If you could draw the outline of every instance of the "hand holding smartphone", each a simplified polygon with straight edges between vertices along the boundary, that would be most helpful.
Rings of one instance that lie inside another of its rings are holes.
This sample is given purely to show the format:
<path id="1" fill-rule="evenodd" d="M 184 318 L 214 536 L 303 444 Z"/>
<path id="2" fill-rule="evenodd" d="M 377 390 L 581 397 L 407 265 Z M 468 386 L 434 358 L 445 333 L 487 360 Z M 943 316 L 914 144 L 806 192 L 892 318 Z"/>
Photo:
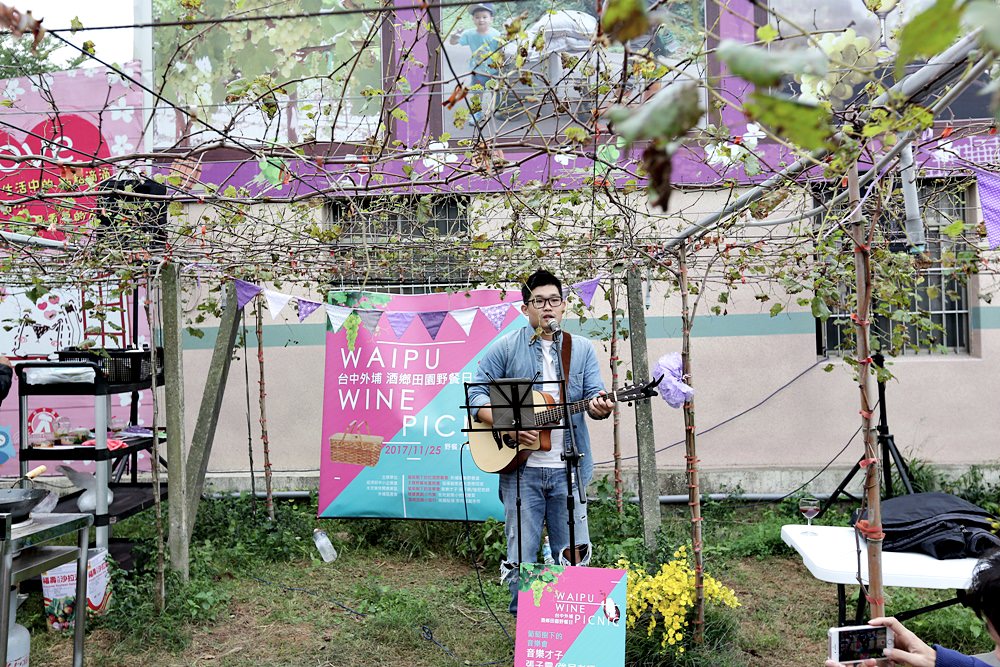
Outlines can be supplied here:
<path id="1" fill-rule="evenodd" d="M 885 650 L 893 648 L 894 644 L 894 636 L 891 629 L 884 626 L 864 625 L 860 626 L 836 627 L 829 629 L 829 656 L 831 661 L 846 665 L 856 665 L 871 659 L 881 660 L 885 658 Z"/>

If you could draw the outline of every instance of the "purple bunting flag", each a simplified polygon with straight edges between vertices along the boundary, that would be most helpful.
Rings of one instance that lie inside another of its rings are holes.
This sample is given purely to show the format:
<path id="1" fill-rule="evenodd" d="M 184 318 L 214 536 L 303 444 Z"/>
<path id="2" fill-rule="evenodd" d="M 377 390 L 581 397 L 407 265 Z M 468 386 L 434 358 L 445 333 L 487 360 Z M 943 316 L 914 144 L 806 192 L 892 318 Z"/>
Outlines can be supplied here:
<path id="1" fill-rule="evenodd" d="M 361 319 L 362 326 L 374 336 L 377 334 L 379 321 L 382 315 L 383 311 L 379 310 L 361 309 L 355 309 L 355 311 Z"/>
<path id="2" fill-rule="evenodd" d="M 586 307 L 590 307 L 593 298 L 601 279 L 600 277 L 574 284 L 571 286 L 574 292 L 579 296 Z"/>
<path id="3" fill-rule="evenodd" d="M 387 311 L 387 318 L 393 331 L 398 339 L 402 337 L 416 316 L 415 313 L 407 312 Z"/>
<path id="4" fill-rule="evenodd" d="M 248 302 L 259 294 L 263 288 L 257 285 L 238 279 L 234 280 L 236 291 L 238 309 L 242 310 Z"/>
<path id="5" fill-rule="evenodd" d="M 990 249 L 996 249 L 1000 244 L 1000 174 L 976 169 L 977 179 L 977 187 L 979 194 L 983 219 L 986 227 L 987 237 Z"/>
<path id="6" fill-rule="evenodd" d="M 448 313 L 447 311 L 431 311 L 418 313 L 418 315 L 432 339 L 435 340 L 444 321 Z"/>
<path id="7" fill-rule="evenodd" d="M 320 303 L 299 298 L 298 300 L 298 321 L 301 323 L 321 305 Z"/>
<path id="8" fill-rule="evenodd" d="M 508 302 L 494 305 L 481 307 L 481 310 L 497 331 L 500 330 L 507 315 L 510 305 Z"/>

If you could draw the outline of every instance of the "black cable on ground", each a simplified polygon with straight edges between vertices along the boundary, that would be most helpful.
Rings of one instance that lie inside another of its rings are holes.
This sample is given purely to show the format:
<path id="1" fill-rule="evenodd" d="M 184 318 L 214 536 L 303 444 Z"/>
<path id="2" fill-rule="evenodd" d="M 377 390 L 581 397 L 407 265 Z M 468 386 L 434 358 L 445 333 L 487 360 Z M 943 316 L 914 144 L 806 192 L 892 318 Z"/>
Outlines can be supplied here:
<path id="1" fill-rule="evenodd" d="M 504 633 L 512 646 L 515 643 L 509 632 L 505 626 L 495 613 L 489 603 L 485 592 L 480 572 L 475 561 L 471 535 L 471 531 L 465 483 L 464 478 L 464 463 L 463 454 L 465 449 L 469 443 L 467 442 L 460 447 L 459 454 L 460 475 L 462 482 L 462 487 L 463 503 L 465 514 L 464 525 L 466 533 L 466 539 L 470 549 L 470 563 L 476 573 L 476 576 L 483 602 L 490 614 Z"/>

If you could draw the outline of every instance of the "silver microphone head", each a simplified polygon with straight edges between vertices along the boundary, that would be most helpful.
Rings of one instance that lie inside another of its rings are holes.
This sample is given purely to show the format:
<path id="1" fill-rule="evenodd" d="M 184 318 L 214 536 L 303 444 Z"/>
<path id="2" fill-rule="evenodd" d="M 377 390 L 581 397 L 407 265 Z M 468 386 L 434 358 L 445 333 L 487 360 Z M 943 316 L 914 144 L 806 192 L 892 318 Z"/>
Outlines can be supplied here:
<path id="1" fill-rule="evenodd" d="M 562 331 L 558 320 L 554 319 L 547 319 L 546 322 L 546 327 L 550 333 L 556 333 Z"/>

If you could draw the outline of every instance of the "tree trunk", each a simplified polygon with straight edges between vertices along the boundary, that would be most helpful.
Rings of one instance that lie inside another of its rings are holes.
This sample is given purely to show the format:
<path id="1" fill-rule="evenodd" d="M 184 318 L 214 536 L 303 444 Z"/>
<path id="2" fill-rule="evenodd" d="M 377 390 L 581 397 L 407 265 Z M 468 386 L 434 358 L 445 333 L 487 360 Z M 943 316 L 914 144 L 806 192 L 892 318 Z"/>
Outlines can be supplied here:
<path id="1" fill-rule="evenodd" d="M 855 316 L 856 334 L 857 370 L 860 395 L 860 410 L 865 453 L 862 463 L 866 470 L 865 487 L 868 527 L 862 531 L 866 537 L 869 579 L 867 596 L 872 616 L 884 616 L 884 601 L 881 564 L 882 540 L 880 503 L 879 464 L 875 433 L 872 427 L 871 374 L 871 355 L 869 343 L 872 284 L 869 240 L 861 211 L 857 165 L 855 161 L 848 173 L 849 205 L 852 211 L 850 225 L 851 237 L 853 241 L 856 279 L 857 307 Z"/>
<path id="2" fill-rule="evenodd" d="M 258 300 L 256 311 L 256 333 L 258 349 L 259 379 L 259 403 L 261 436 L 263 451 L 265 486 L 265 505 L 269 520 L 273 522 L 275 518 L 272 490 L 271 465 L 269 451 L 269 441 L 266 412 L 266 395 L 263 342 L 263 304 Z"/>
<path id="3" fill-rule="evenodd" d="M 699 644 L 703 643 L 705 617 L 703 545 L 702 540 L 702 520 L 700 504 L 700 489 L 696 448 L 695 417 L 694 403 L 693 398 L 684 403 L 683 408 L 685 431 L 685 457 L 691 519 L 692 554 L 695 568 L 695 604 L 694 641 Z M 686 250 L 688 244 L 682 243 L 679 247 L 679 284 L 682 307 L 682 359 L 683 381 L 692 386 L 691 347 L 691 330 L 692 320 L 689 301 L 688 270 Z"/>
<path id="4" fill-rule="evenodd" d="M 613 449 L 614 471 L 614 483 L 616 506 L 619 514 L 623 513 L 624 509 L 623 500 L 623 484 L 621 464 L 620 420 L 620 408 L 616 402 L 613 413 Z M 618 343 L 617 330 L 618 326 L 617 307 L 617 288 L 613 276 L 610 280 L 611 331 L 610 344 L 610 363 L 612 382 L 611 388 L 613 393 L 619 389 L 618 356 Z"/>

